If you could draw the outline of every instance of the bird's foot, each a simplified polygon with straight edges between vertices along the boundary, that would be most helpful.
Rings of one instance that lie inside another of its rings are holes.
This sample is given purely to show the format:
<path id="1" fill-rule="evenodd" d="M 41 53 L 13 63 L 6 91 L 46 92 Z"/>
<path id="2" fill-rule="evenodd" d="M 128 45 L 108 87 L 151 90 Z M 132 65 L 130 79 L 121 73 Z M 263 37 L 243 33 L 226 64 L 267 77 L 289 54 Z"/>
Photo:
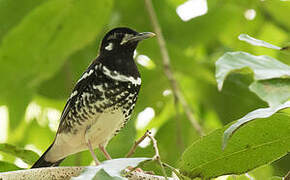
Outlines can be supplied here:
<path id="1" fill-rule="evenodd" d="M 128 166 L 127 169 L 130 171 L 134 171 L 140 173 L 149 174 L 154 175 L 154 172 L 152 171 L 144 171 L 140 168 L 136 168 L 132 166 Z"/>
<path id="2" fill-rule="evenodd" d="M 128 166 L 127 169 L 130 171 L 134 171 L 142 173 L 145 172 L 140 168 L 136 168 L 132 166 Z"/>

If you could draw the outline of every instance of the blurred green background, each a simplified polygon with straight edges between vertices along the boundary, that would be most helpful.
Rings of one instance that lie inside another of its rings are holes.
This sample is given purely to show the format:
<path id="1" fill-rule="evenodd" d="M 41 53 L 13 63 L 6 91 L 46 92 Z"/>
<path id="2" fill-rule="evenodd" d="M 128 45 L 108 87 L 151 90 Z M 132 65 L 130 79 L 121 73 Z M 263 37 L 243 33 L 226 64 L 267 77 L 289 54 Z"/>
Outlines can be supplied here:
<path id="1" fill-rule="evenodd" d="M 0 143 L 7 143 L 35 151 L 40 154 L 48 147 L 53 140 L 59 121 L 60 114 L 73 87 L 82 73 L 97 55 L 100 41 L 106 32 L 115 27 L 126 26 L 141 32 L 146 31 L 153 31 L 150 20 L 143 1 L 129 0 L 123 1 L 105 0 L 101 1 L 93 0 L 0 0 Z M 237 39 L 239 34 L 245 33 L 276 45 L 282 46 L 289 42 L 290 18 L 290 1 L 266 0 L 188 0 L 152 0 L 164 36 L 171 60 L 172 68 L 185 96 L 204 132 L 208 133 L 222 126 L 243 116 L 252 110 L 268 106 L 253 93 L 249 91 L 248 86 L 252 81 L 252 75 L 231 74 L 227 79 L 222 92 L 218 92 L 215 77 L 215 61 L 226 52 L 239 50 L 249 52 L 255 55 L 266 54 L 278 59 L 285 63 L 290 64 L 285 55 L 277 51 L 251 46 Z M 159 47 L 156 38 L 141 43 L 137 50 L 135 58 L 142 76 L 143 83 L 136 108 L 130 122 L 108 145 L 108 150 L 113 158 L 122 157 L 127 153 L 136 138 L 142 136 L 146 129 L 151 129 L 154 133 L 159 145 L 161 157 L 164 162 L 174 165 L 186 147 L 199 137 L 181 108 L 179 119 L 175 118 L 174 104 L 173 97 L 167 78 L 164 74 Z M 256 171 L 263 175 L 267 174 L 280 176 L 286 173 L 290 165 L 290 158 L 289 154 L 281 159 Z M 91 165 L 92 159 L 88 152 L 82 152 L 66 159 L 61 165 Z M 23 168 L 31 166 L 13 156 L 0 152 L 0 160 L 11 163 Z M 137 149 L 135 156 L 150 157 L 154 154 L 152 147 L 148 146 L 148 142 L 143 142 L 141 147 Z M 105 158 L 98 153 L 100 160 Z"/>

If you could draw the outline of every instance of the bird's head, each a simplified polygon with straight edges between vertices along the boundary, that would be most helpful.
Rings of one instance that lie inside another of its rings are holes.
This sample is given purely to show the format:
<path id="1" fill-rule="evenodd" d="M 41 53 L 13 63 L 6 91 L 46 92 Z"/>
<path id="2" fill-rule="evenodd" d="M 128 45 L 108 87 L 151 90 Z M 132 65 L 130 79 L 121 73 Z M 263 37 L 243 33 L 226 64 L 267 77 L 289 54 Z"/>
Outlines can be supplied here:
<path id="1" fill-rule="evenodd" d="M 133 53 L 137 46 L 139 42 L 145 39 L 155 36 L 155 34 L 150 32 L 147 32 L 139 33 L 129 28 L 121 27 L 122 28 L 117 28 L 113 29 L 106 34 L 102 41 L 100 51 L 101 54 L 128 54 L 133 54 Z"/>

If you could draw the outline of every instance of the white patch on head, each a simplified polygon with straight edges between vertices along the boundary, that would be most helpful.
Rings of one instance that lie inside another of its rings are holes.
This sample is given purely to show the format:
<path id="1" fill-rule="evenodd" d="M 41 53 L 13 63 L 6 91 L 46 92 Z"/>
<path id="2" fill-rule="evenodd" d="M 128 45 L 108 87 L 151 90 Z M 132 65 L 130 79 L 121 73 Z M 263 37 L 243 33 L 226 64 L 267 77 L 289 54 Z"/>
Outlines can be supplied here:
<path id="1" fill-rule="evenodd" d="M 126 82 L 130 82 L 135 85 L 141 85 L 141 79 L 140 77 L 136 78 L 135 78 L 131 76 L 126 76 L 121 74 L 117 72 L 116 75 L 111 75 L 111 72 L 107 67 L 103 66 L 103 73 L 107 76 L 115 80 L 120 81 Z"/>
<path id="2" fill-rule="evenodd" d="M 118 34 L 121 34 L 119 33 L 115 33 L 111 35 L 107 38 L 107 40 L 116 39 L 117 39 Z"/>
<path id="3" fill-rule="evenodd" d="M 90 71 L 83 74 L 83 76 L 77 81 L 79 82 L 84 79 L 91 75 L 94 71 L 92 68 Z"/>
<path id="4" fill-rule="evenodd" d="M 135 36 L 132 34 L 125 34 L 125 35 L 122 40 L 120 44 L 121 45 L 122 45 L 129 41 L 131 38 L 131 37 Z"/>
<path id="5" fill-rule="evenodd" d="M 113 48 L 113 43 L 110 42 L 105 48 L 106 50 L 111 51 Z"/>

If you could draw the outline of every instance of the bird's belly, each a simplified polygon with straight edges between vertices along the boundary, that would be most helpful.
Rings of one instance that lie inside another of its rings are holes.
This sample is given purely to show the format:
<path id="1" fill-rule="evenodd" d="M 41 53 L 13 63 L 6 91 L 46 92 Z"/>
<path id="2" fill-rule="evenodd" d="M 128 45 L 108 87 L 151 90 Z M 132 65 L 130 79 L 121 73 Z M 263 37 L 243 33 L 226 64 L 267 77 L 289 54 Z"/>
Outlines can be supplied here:
<path id="1" fill-rule="evenodd" d="M 90 140 L 91 143 L 94 148 L 99 146 L 100 145 L 106 146 L 109 140 L 113 137 L 115 133 L 121 126 L 125 121 L 125 118 L 121 110 L 122 109 L 118 109 L 113 112 L 108 112 L 102 113 L 93 125 L 88 129 L 86 133 L 85 138 Z"/>
<path id="2" fill-rule="evenodd" d="M 54 162 L 63 158 L 69 155 L 82 151 L 89 149 L 87 145 L 88 139 L 91 143 L 94 149 L 100 145 L 106 146 L 108 142 L 114 135 L 116 131 L 122 126 L 125 121 L 125 118 L 122 112 L 121 108 L 114 111 L 104 112 L 98 116 L 93 118 L 89 121 L 84 122 L 81 126 L 75 127 L 79 130 L 74 133 L 62 133 L 58 134 L 52 147 L 51 151 L 46 156 L 47 160 Z"/>

